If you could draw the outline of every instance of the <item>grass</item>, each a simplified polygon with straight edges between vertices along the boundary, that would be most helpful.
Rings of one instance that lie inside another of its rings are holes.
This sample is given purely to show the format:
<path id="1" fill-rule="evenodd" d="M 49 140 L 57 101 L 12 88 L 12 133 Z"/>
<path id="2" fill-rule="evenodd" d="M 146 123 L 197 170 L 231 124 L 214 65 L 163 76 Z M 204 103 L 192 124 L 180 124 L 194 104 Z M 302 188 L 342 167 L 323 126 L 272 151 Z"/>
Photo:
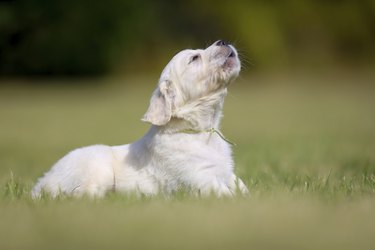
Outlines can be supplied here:
<path id="1" fill-rule="evenodd" d="M 248 198 L 224 199 L 197 199 L 180 194 L 168 199 L 161 197 L 138 199 L 111 194 L 101 200 L 73 199 L 65 196 L 53 201 L 47 197 L 39 201 L 32 201 L 29 196 L 31 187 L 37 178 L 59 158 L 73 148 L 98 143 L 114 145 L 131 142 L 143 135 L 149 126 L 138 121 L 148 106 L 148 100 L 154 86 L 149 78 L 95 80 L 93 85 L 70 81 L 70 88 L 63 84 L 67 80 L 53 81 L 52 85 L 31 85 L 27 82 L 3 81 L 0 92 L 0 249 L 231 249 L 373 249 L 375 245 L 375 213 L 375 102 L 374 89 L 369 83 L 374 81 L 375 75 L 354 74 L 350 76 L 271 76 L 245 77 L 232 86 L 226 101 L 223 128 L 224 135 L 238 144 L 233 150 L 238 173 L 250 188 L 252 195 Z"/>

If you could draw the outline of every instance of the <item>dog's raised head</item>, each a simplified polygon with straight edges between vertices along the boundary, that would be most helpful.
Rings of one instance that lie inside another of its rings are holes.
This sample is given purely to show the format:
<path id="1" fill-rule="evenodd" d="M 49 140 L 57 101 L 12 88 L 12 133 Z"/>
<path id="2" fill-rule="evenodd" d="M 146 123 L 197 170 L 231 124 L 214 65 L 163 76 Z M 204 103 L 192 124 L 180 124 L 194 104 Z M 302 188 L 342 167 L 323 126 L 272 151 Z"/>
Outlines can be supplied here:
<path id="1" fill-rule="evenodd" d="M 230 82 L 234 80 L 239 74 L 241 66 L 237 51 L 233 46 L 222 40 L 220 40 L 205 49 L 190 50 L 184 50 L 175 55 L 162 72 L 159 83 L 152 96 L 150 101 L 150 105 L 142 120 L 160 126 L 167 124 L 173 116 L 175 109 L 184 105 L 192 101 L 217 92 L 226 88 Z"/>

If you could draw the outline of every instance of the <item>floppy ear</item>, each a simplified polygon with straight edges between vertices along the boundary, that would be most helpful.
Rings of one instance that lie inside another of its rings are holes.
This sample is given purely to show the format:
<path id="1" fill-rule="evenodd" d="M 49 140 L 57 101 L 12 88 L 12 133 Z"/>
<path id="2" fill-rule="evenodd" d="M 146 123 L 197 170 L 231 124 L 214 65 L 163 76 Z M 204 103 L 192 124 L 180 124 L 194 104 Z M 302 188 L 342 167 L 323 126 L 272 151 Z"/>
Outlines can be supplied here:
<path id="1" fill-rule="evenodd" d="M 170 121 L 172 114 L 173 101 L 175 96 L 175 90 L 174 90 L 171 82 L 167 80 L 163 80 L 165 81 L 160 82 L 158 86 L 153 93 L 151 98 L 149 107 L 142 119 L 142 121 L 148 122 L 154 125 L 161 126 L 166 124 Z"/>

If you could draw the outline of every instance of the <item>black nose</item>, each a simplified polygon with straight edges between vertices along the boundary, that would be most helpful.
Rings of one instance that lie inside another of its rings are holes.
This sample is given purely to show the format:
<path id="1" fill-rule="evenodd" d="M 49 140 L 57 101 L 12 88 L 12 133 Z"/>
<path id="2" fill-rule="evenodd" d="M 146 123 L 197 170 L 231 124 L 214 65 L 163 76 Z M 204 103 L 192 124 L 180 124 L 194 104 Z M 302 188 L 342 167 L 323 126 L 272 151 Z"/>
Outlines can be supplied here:
<path id="1" fill-rule="evenodd" d="M 226 46 L 230 44 L 228 42 L 223 40 L 220 40 L 216 42 L 216 45 L 219 46 Z"/>

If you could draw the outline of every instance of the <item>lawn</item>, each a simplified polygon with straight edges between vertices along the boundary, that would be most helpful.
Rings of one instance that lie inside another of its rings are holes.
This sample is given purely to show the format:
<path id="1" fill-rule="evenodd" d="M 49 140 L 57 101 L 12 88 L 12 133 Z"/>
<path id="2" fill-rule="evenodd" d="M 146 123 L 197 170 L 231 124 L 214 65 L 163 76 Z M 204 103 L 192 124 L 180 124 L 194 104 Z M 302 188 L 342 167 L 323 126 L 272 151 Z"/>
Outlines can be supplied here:
<path id="1" fill-rule="evenodd" d="M 138 199 L 111 194 L 101 200 L 61 198 L 57 200 L 32 201 L 29 196 L 30 189 L 37 178 L 59 158 L 73 148 L 100 143 L 114 145 L 129 143 L 141 137 L 148 130 L 148 125 L 140 122 L 157 79 L 157 75 L 138 78 L 85 79 L 77 80 L 34 80 L 34 84 L 23 80 L 1 80 L 0 93 L 0 249 L 246 249 L 375 249 L 375 101 L 374 74 L 359 72 L 337 72 L 317 76 L 308 73 L 295 75 L 282 74 L 246 76 L 238 80 L 231 88 L 225 104 L 222 131 L 228 139 L 235 141 L 234 154 L 237 173 L 249 187 L 252 196 L 246 198 L 224 199 L 199 199 L 180 194 L 168 199 L 160 197 Z"/>

